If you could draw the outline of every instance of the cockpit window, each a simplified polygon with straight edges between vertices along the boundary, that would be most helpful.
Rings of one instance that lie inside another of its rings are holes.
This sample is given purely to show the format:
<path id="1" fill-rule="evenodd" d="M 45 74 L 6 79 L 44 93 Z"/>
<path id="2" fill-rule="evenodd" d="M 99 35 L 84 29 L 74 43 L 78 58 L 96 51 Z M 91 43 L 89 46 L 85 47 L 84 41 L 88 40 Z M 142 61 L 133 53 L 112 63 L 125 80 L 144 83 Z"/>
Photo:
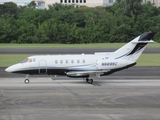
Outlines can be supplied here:
<path id="1" fill-rule="evenodd" d="M 32 62 L 32 58 L 27 58 L 20 63 L 23 63 L 30 62 L 28 63 Z"/>
<path id="2" fill-rule="evenodd" d="M 28 62 L 32 62 L 32 59 L 30 58 L 29 57 Z"/>
<path id="3" fill-rule="evenodd" d="M 35 62 L 35 58 L 33 58 L 33 62 Z"/>
<path id="4" fill-rule="evenodd" d="M 25 63 L 29 60 L 28 59 L 29 58 L 24 59 L 21 63 Z"/>

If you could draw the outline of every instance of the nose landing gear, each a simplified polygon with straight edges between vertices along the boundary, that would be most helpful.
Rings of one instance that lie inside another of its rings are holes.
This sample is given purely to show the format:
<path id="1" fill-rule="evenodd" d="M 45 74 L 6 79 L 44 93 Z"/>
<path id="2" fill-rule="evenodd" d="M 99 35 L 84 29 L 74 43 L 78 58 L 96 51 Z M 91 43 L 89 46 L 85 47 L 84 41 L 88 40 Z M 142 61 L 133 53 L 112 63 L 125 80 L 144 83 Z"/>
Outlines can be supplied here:
<path id="1" fill-rule="evenodd" d="M 29 79 L 25 79 L 24 82 L 25 84 L 29 84 L 30 80 L 29 82 Z"/>
<path id="2" fill-rule="evenodd" d="M 29 82 L 30 82 L 28 78 L 29 76 L 30 75 L 26 75 L 26 79 L 24 81 L 25 84 L 29 84 Z"/>

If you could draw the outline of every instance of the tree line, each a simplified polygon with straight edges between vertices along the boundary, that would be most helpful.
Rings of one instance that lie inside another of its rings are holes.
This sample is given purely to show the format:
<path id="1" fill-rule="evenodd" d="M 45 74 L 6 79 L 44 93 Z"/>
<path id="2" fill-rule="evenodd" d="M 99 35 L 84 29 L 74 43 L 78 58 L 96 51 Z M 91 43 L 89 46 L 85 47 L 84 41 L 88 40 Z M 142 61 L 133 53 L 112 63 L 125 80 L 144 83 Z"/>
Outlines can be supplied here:
<path id="1" fill-rule="evenodd" d="M 55 3 L 55 4 L 49 6 L 49 9 L 36 9 L 36 5 L 33 0 L 28 6 L 18 6 L 12 2 L 7 2 L 0 5 L 0 43 L 65 43 L 69 44 L 80 43 L 90 43 L 123 42 L 127 42 L 144 32 L 149 31 L 157 32 L 154 38 L 155 41 L 160 42 L 160 7 L 156 7 L 149 2 L 144 4 L 141 3 L 141 0 L 117 0 L 112 6 L 100 7 L 94 7 L 94 8 L 83 6 L 77 8 L 72 5 L 67 5 Z"/>

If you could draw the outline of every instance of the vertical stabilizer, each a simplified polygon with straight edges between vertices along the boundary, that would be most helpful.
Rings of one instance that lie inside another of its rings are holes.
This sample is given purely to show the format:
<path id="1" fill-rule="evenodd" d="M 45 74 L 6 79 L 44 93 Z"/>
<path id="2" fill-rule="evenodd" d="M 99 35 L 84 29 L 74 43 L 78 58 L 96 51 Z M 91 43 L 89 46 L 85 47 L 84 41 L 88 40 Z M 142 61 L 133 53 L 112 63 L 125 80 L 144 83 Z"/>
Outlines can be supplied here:
<path id="1" fill-rule="evenodd" d="M 147 44 L 151 42 L 155 42 L 151 39 L 154 37 L 155 33 L 151 32 L 146 32 L 142 34 L 137 37 L 128 43 L 117 50 L 113 53 L 116 60 L 117 59 L 124 59 L 129 60 L 135 62 L 136 62 L 136 61 L 142 53 L 146 47 Z"/>

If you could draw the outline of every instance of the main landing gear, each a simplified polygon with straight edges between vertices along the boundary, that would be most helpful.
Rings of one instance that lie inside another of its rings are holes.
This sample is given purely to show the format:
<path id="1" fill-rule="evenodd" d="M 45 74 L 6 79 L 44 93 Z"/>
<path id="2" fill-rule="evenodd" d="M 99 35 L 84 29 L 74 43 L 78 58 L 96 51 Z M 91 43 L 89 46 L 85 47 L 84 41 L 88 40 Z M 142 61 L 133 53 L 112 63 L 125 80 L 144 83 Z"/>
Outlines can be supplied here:
<path id="1" fill-rule="evenodd" d="M 93 79 L 86 78 L 86 82 L 90 84 L 94 83 L 93 82 Z"/>
<path id="2" fill-rule="evenodd" d="M 28 78 L 29 76 L 30 75 L 26 75 L 26 79 L 24 81 L 25 84 L 29 84 L 29 82 L 30 82 Z"/>

